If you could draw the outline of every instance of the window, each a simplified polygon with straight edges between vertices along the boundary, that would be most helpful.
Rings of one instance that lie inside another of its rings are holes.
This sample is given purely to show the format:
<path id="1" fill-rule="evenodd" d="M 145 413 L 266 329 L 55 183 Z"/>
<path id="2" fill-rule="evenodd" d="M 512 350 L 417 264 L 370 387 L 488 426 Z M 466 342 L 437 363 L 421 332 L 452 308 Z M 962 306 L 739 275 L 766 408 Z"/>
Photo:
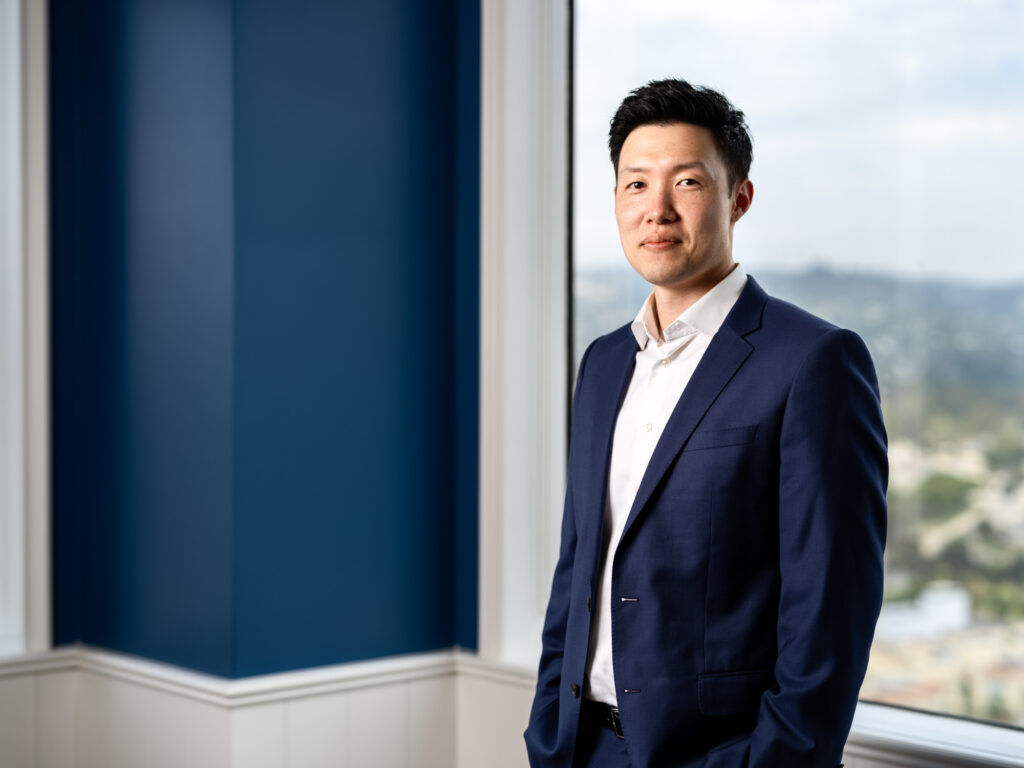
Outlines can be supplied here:
<path id="1" fill-rule="evenodd" d="M 736 228 L 735 257 L 768 291 L 862 334 L 876 360 L 890 442 L 890 515 L 885 598 L 862 699 L 1024 727 L 1024 258 L 1024 232 L 1017 213 L 1024 165 L 1024 6 L 997 2 L 921 3 L 732 0 L 713 4 L 660 0 L 628 6 L 613 0 L 576 0 L 574 79 L 574 355 L 577 360 L 591 339 L 632 319 L 648 290 L 622 258 L 612 212 L 612 174 L 606 148 L 608 121 L 627 90 L 652 79 L 675 76 L 721 89 L 746 113 L 755 141 L 753 209 Z"/>

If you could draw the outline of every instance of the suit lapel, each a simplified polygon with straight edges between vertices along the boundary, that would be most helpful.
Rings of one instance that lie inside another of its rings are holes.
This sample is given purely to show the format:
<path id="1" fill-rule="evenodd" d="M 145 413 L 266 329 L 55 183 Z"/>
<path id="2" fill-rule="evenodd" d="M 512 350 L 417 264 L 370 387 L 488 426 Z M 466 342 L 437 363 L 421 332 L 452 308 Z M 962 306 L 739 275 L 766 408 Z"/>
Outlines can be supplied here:
<path id="1" fill-rule="evenodd" d="M 754 349 L 743 336 L 759 327 L 766 294 L 753 279 L 748 277 L 748 281 L 735 305 L 712 340 L 675 407 L 652 455 L 627 518 L 622 538 L 626 536 L 640 512 L 645 506 L 666 472 L 708 410 Z M 606 461 L 603 478 L 607 478 L 608 466 Z"/>
<path id="2" fill-rule="evenodd" d="M 598 360 L 590 360 L 586 375 L 600 379 L 600 385 L 595 388 L 597 401 L 592 409 L 588 409 L 585 418 L 592 418 L 591 440 L 585 465 L 594 469 L 588 476 L 587 498 L 585 502 L 587 530 L 580 532 L 581 538 L 586 540 L 587 551 L 601 552 L 611 450 L 617 417 L 631 377 L 638 348 L 634 336 L 627 326 L 609 351 Z"/>

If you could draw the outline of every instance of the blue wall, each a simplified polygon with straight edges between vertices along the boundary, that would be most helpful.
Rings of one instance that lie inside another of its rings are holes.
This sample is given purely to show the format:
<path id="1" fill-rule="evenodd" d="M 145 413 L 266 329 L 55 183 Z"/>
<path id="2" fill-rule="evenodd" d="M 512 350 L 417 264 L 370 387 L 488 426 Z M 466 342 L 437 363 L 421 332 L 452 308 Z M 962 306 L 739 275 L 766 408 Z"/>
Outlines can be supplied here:
<path id="1" fill-rule="evenodd" d="M 363 4 L 129 0 L 96 4 L 57 0 L 51 4 L 53 229 L 55 626 L 58 643 L 81 641 L 231 677 L 476 643 L 476 454 L 479 11 L 477 2 L 421 3 L 403 0 Z"/>
<path id="2" fill-rule="evenodd" d="M 479 364 L 479 248 L 480 162 L 480 0 L 458 0 L 456 138 L 457 191 L 455 244 L 456 260 L 455 278 L 456 444 L 456 643 L 464 648 L 476 649 L 478 620 L 478 552 Z"/>

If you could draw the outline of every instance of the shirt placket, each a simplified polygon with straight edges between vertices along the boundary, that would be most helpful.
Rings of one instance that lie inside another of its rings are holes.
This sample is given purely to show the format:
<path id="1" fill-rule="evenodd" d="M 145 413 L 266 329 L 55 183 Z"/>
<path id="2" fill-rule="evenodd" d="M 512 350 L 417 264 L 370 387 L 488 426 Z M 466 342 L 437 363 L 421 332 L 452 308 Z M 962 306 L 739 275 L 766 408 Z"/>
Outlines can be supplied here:
<path id="1" fill-rule="evenodd" d="M 655 360 L 648 371 L 641 398 L 636 427 L 637 433 L 636 441 L 641 450 L 634 451 L 631 469 L 631 489 L 634 499 L 654 449 L 659 432 L 657 411 L 660 400 L 659 389 L 662 384 L 660 373 L 661 366 L 659 360 Z"/>

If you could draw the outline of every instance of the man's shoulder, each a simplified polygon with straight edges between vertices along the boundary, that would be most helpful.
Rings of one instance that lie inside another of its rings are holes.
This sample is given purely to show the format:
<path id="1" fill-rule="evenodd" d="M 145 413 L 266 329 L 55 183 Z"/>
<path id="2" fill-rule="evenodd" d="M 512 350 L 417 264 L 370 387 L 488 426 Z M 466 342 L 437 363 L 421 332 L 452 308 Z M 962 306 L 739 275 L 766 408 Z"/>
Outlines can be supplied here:
<path id="1" fill-rule="evenodd" d="M 766 296 L 763 318 L 764 326 L 769 329 L 780 328 L 790 333 L 798 333 L 813 337 L 824 335 L 839 330 L 837 325 L 791 302 L 772 296 Z"/>
<path id="2" fill-rule="evenodd" d="M 756 329 L 770 334 L 797 335 L 805 340 L 831 334 L 842 329 L 833 323 L 793 303 L 769 294 L 751 277 L 750 277 L 733 311 L 750 317 L 756 313 L 758 318 Z"/>
<path id="3" fill-rule="evenodd" d="M 609 353 L 618 353 L 625 347 L 637 347 L 636 340 L 631 327 L 631 322 L 626 324 L 614 330 L 600 336 L 593 340 L 588 348 L 587 353 L 595 352 L 598 356 Z"/>
<path id="4" fill-rule="evenodd" d="M 624 361 L 630 358 L 638 347 L 631 329 L 631 324 L 627 324 L 619 328 L 596 338 L 587 347 L 580 361 L 579 371 L 581 378 L 585 371 L 588 378 L 605 375 L 620 369 Z"/>
<path id="5" fill-rule="evenodd" d="M 862 337 L 854 331 L 837 325 L 790 302 L 766 295 L 763 313 L 763 321 L 759 331 L 746 338 L 777 371 L 788 371 L 794 375 L 801 370 L 846 370 L 851 367 L 861 370 L 874 370 L 870 353 Z"/>
<path id="6" fill-rule="evenodd" d="M 751 305 L 747 309 L 746 331 L 735 328 L 763 357 L 773 361 L 773 365 L 792 370 L 798 369 L 809 356 L 822 355 L 824 350 L 831 350 L 840 357 L 846 357 L 844 350 L 856 350 L 855 355 L 859 358 L 862 354 L 870 359 L 863 341 L 856 332 L 839 326 L 795 304 L 768 294 L 751 279 L 752 296 L 746 296 L 748 300 L 753 299 L 757 309 L 757 320 L 753 324 L 749 320 Z M 745 299 L 742 295 L 736 307 Z"/>

